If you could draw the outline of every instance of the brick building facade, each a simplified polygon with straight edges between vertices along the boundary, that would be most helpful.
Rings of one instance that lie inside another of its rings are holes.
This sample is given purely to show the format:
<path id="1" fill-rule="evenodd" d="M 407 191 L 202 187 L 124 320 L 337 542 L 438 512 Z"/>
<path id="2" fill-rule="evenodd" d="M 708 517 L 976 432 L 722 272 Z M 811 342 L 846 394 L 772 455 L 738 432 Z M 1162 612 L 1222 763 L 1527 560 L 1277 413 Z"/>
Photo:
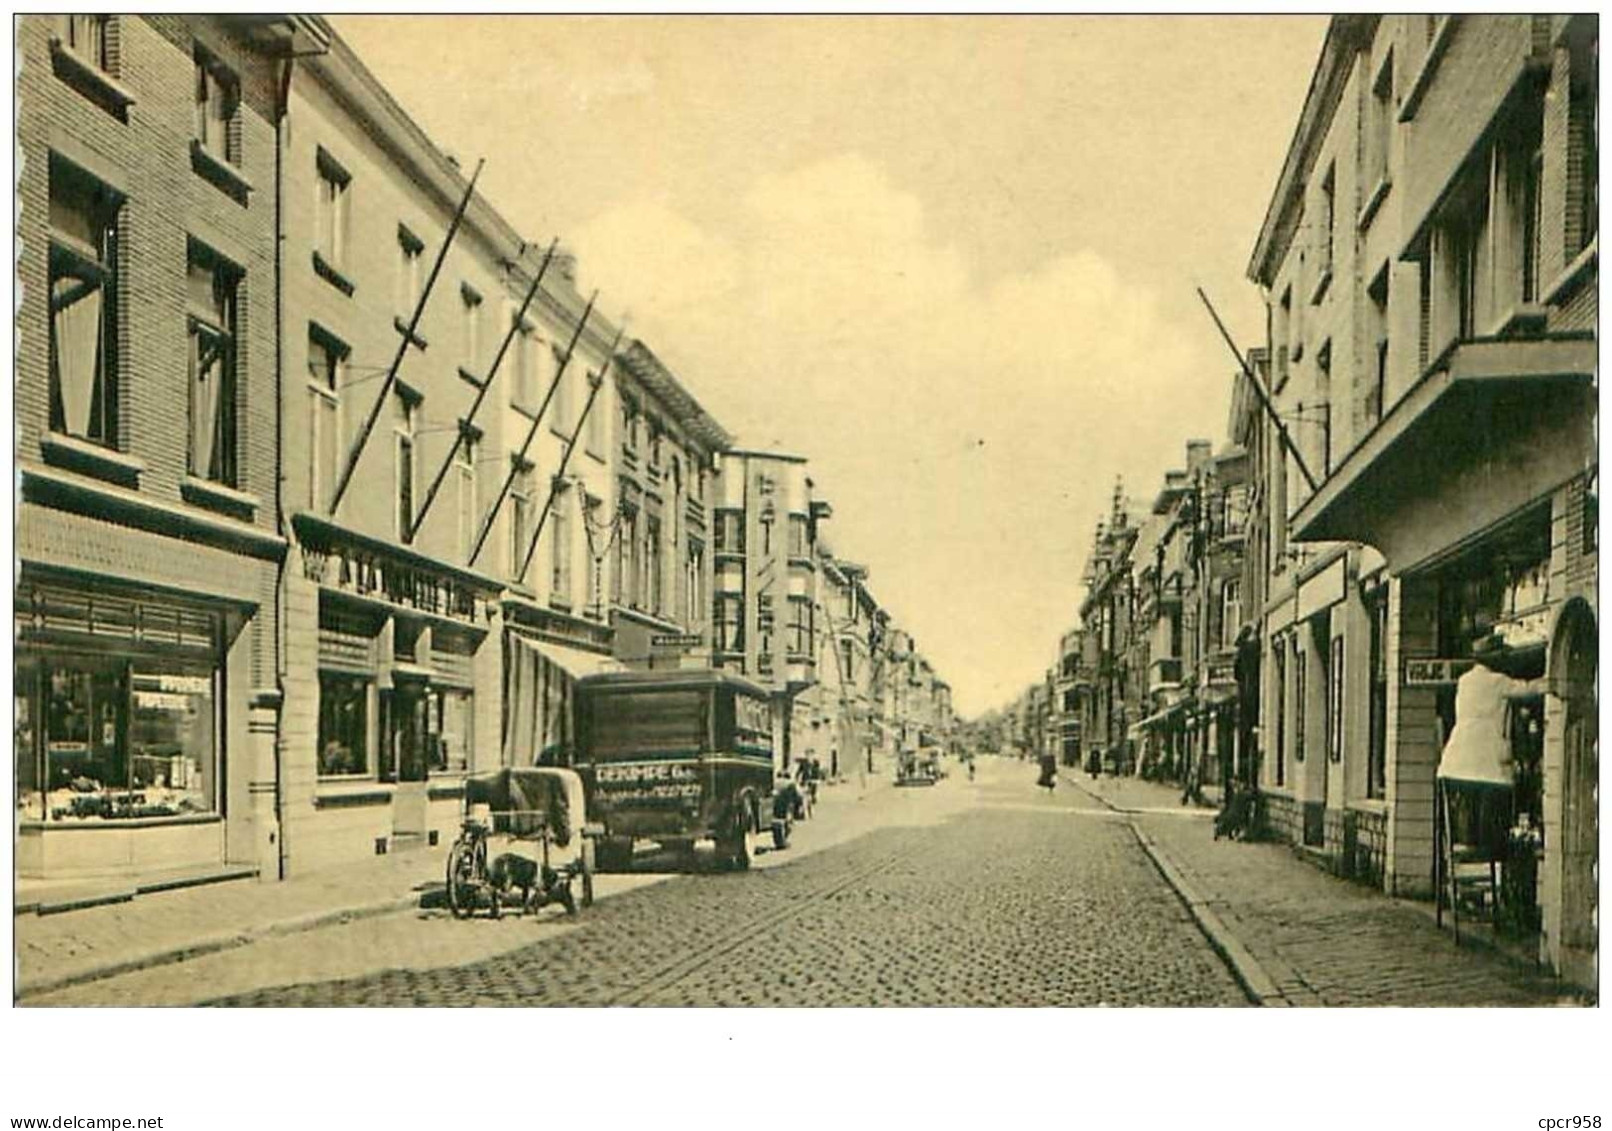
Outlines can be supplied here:
<path id="1" fill-rule="evenodd" d="M 15 703 L 19 875 L 32 878 L 103 871 L 145 872 L 257 864 L 260 839 L 272 837 L 272 797 L 277 565 L 283 544 L 277 532 L 274 214 L 277 64 L 232 20 L 63 15 L 18 19 L 19 317 L 15 405 L 18 470 Z"/>

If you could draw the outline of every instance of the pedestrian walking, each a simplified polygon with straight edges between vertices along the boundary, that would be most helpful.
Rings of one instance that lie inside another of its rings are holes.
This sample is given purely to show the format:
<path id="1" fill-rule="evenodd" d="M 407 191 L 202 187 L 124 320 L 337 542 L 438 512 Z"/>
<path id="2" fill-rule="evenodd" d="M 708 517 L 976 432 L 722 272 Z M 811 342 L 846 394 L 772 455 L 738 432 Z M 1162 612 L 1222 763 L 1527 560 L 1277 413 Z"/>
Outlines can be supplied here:
<path id="1" fill-rule="evenodd" d="M 1055 756 L 1049 753 L 1043 753 L 1040 758 L 1040 776 L 1036 785 L 1046 788 L 1051 793 L 1055 790 L 1057 768 Z"/>

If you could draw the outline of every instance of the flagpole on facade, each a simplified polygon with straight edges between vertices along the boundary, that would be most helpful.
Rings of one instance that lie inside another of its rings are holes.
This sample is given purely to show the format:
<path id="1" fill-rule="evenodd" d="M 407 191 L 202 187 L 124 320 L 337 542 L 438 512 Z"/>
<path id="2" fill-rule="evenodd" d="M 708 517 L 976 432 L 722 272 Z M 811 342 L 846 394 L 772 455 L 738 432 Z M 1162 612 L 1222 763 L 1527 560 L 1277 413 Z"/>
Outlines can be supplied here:
<path id="1" fill-rule="evenodd" d="M 481 406 L 489 391 L 507 352 L 541 286 L 543 279 L 557 248 L 558 242 L 558 236 L 551 243 L 517 313 L 513 317 L 489 369 L 479 388 L 468 413 L 461 423 L 447 457 L 437 472 L 408 531 L 410 542 L 417 535 L 449 471 L 463 444 Z"/>
<path id="2" fill-rule="evenodd" d="M 550 490 L 535 527 L 516 577 L 524 578 L 534 554 L 547 518 L 558 494 L 560 484 L 588 416 L 593 408 L 615 356 L 615 352 L 623 335 L 623 330 L 619 329 L 598 373 L 592 376 L 589 396 L 577 420 L 558 467 L 551 481 Z"/>
<path id="3" fill-rule="evenodd" d="M 403 330 L 399 346 L 377 397 L 367 416 L 332 496 L 329 513 L 334 516 L 355 472 L 363 451 L 395 384 L 398 371 L 410 347 L 419 341 L 417 335 L 418 325 L 445 260 L 447 252 L 461 225 L 475 190 L 475 185 L 486 161 L 479 160 L 438 252 L 431 271 L 417 299 L 407 327 Z"/>
<path id="4" fill-rule="evenodd" d="M 1318 488 L 1318 484 L 1292 439 L 1283 421 L 1270 401 L 1261 383 L 1236 345 L 1229 332 L 1202 288 L 1198 286 L 1197 293 L 1224 340 L 1235 356 L 1245 376 L 1249 381 L 1262 407 L 1271 419 L 1283 444 L 1292 456 L 1313 494 Z"/>
<path id="5" fill-rule="evenodd" d="M 484 520 L 466 566 L 474 566 L 484 546 L 504 500 L 507 496 L 516 475 L 526 461 L 526 456 L 535 437 L 542 419 L 560 384 L 593 309 L 598 291 L 590 297 L 573 333 L 543 400 L 532 420 L 521 447 L 504 479 L 497 497 Z"/>

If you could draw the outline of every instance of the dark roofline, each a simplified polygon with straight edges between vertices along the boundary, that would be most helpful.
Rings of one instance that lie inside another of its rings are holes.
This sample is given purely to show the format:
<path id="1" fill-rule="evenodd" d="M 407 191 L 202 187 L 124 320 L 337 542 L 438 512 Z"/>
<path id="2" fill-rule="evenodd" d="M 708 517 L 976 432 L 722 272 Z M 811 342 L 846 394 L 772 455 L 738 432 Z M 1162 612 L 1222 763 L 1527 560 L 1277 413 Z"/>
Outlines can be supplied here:
<path id="1" fill-rule="evenodd" d="M 658 356 L 640 339 L 635 338 L 626 350 L 618 354 L 618 363 L 661 402 L 675 419 L 715 452 L 726 452 L 731 448 L 732 438 L 701 405 Z"/>

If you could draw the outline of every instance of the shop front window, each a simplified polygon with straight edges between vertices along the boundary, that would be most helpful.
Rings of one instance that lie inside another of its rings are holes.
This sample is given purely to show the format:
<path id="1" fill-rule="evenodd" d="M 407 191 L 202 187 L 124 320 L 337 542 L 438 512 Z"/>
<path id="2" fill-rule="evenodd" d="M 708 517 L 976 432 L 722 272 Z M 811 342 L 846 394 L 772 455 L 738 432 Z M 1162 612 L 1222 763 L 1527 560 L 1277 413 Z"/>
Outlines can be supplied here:
<path id="1" fill-rule="evenodd" d="M 219 705 L 214 671 L 204 663 L 112 659 L 86 656 L 51 656 L 20 665 L 14 673 L 15 728 L 19 815 L 29 819 L 72 821 L 171 817 L 215 811 Z"/>
<path id="2" fill-rule="evenodd" d="M 143 792 L 144 815 L 208 811 L 214 807 L 214 752 L 217 748 L 217 720 L 213 675 L 193 670 L 188 671 L 165 666 L 136 664 L 131 671 L 131 705 L 129 726 L 130 788 Z"/>
<path id="3" fill-rule="evenodd" d="M 320 700 L 318 740 L 318 772 L 321 777 L 365 776 L 370 772 L 369 741 L 369 682 L 365 678 L 321 672 L 320 677 Z"/>

